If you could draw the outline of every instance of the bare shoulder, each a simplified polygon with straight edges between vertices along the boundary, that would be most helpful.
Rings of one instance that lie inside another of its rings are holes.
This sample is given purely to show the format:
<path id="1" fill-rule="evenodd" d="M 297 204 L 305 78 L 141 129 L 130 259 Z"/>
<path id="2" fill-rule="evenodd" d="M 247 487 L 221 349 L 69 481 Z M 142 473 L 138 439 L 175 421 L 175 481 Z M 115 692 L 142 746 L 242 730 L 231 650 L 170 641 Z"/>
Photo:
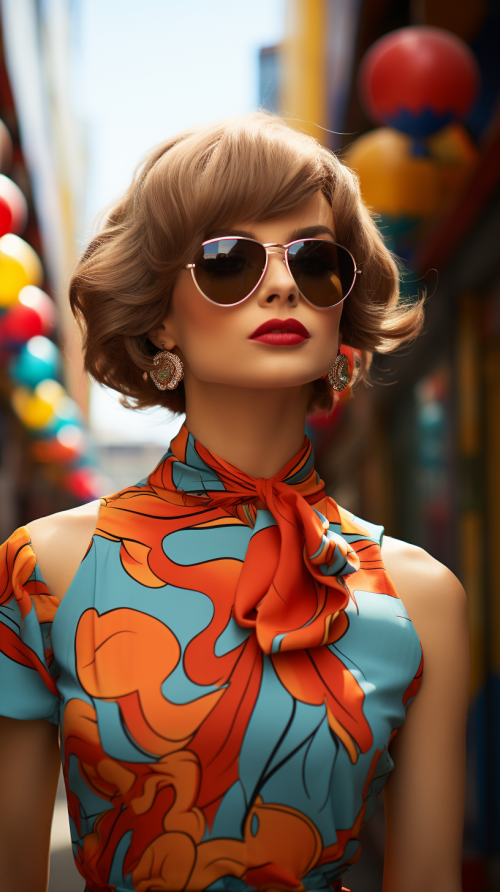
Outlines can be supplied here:
<path id="1" fill-rule="evenodd" d="M 458 621 L 467 619 L 467 603 L 465 591 L 456 576 L 445 566 L 421 548 L 406 542 L 389 537 L 383 537 L 382 554 L 384 564 L 409 615 L 420 634 L 420 626 L 431 621 L 434 625 L 449 621 L 452 617 Z"/>
<path id="2" fill-rule="evenodd" d="M 432 888 L 461 889 L 461 856 L 463 829 L 465 774 L 465 736 L 469 689 L 469 655 L 466 598 L 461 584 L 450 570 L 422 549 L 395 539 L 388 538 L 383 540 L 382 553 L 384 563 L 420 639 L 423 653 L 423 668 L 420 687 L 410 703 L 404 723 L 391 743 L 390 752 L 395 766 L 384 790 L 386 836 L 383 889 L 403 889 L 409 892 L 427 887 L 429 875 L 433 877 Z M 414 857 L 417 849 L 422 857 Z"/>
<path id="3" fill-rule="evenodd" d="M 25 526 L 30 534 L 33 549 L 43 577 L 51 593 L 60 600 L 66 592 L 86 552 L 96 527 L 99 512 L 100 500 L 95 500 L 79 507 L 44 517 L 31 522 Z"/>

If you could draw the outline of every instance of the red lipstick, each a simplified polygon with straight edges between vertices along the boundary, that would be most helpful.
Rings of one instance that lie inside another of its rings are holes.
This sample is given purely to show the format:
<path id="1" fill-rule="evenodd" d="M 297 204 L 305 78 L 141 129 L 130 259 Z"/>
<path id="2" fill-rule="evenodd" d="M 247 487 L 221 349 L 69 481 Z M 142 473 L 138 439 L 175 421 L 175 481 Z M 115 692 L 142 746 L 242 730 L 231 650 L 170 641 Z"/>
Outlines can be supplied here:
<path id="1" fill-rule="evenodd" d="M 267 321 L 260 326 L 250 335 L 250 339 L 275 346 L 287 346 L 296 345 L 302 343 L 310 337 L 310 333 L 298 320 L 290 318 L 286 320 L 276 319 L 272 319 Z"/>

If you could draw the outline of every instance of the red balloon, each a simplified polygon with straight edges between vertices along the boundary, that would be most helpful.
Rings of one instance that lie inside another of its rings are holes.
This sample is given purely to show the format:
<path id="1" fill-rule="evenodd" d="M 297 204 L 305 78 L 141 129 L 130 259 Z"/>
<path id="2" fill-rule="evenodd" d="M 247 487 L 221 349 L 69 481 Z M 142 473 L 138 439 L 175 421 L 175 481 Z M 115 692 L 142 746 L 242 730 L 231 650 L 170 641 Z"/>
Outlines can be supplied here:
<path id="1" fill-rule="evenodd" d="M 41 289 L 33 285 L 28 285 L 21 289 L 18 296 L 19 303 L 36 311 L 42 320 L 43 330 L 43 334 L 47 336 L 51 335 L 56 327 L 57 321 L 57 310 L 55 302 Z"/>
<path id="2" fill-rule="evenodd" d="M 415 26 L 397 30 L 386 35 L 373 44 L 362 61 L 359 76 L 360 95 L 367 112 L 374 121 L 394 127 L 417 138 L 426 136 L 440 129 L 452 121 L 463 118 L 469 111 L 478 93 L 480 76 L 477 62 L 469 47 L 458 37 L 442 29 L 426 26 Z"/>
<path id="3" fill-rule="evenodd" d="M 56 322 L 56 308 L 54 302 L 40 289 L 35 286 L 25 286 L 19 293 L 19 302 L 11 305 L 0 319 L 0 345 L 5 349 L 14 349 L 20 346 L 33 337 L 40 335 L 48 336 L 53 332 Z"/>
<path id="4" fill-rule="evenodd" d="M 6 200 L 0 196 L 0 237 L 12 231 L 12 212 L 10 206 Z"/>
<path id="5" fill-rule="evenodd" d="M 7 348 L 14 348 L 24 343 L 34 336 L 44 334 L 42 321 L 38 313 L 32 308 L 18 304 L 14 304 L 3 315 L 0 320 L 0 342 L 3 347 Z"/>
<path id="6" fill-rule="evenodd" d="M 28 213 L 27 202 L 22 192 L 16 184 L 10 179 L 4 175 L 0 173 L 0 197 L 9 207 L 11 214 L 10 228 L 0 233 L 1 236 L 9 232 L 16 234 L 20 234 L 24 229 L 26 224 Z"/>
<path id="7" fill-rule="evenodd" d="M 88 467 L 83 467 L 68 473 L 65 477 L 65 484 L 69 491 L 78 499 L 82 501 L 91 500 L 101 496 L 106 487 L 107 482 L 101 477 L 95 469 Z"/>

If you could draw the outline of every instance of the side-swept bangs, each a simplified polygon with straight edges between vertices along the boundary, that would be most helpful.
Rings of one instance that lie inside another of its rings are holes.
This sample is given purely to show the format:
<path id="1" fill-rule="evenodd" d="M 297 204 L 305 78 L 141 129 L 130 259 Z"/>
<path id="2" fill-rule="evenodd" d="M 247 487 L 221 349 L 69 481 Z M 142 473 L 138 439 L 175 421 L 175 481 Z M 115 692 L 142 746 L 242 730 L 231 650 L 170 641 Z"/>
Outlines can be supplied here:
<path id="1" fill-rule="evenodd" d="M 138 168 L 126 195 L 105 211 L 100 229 L 83 255 L 70 284 L 70 304 L 82 330 L 85 368 L 98 382 L 119 391 L 135 408 L 163 405 L 178 413 L 185 407 L 183 384 L 173 391 L 158 391 L 145 373 L 153 368 L 153 349 L 147 334 L 164 318 L 176 276 L 193 257 L 205 235 L 230 226 L 237 220 L 251 221 L 272 218 L 293 209 L 320 189 L 332 206 L 336 240 L 350 250 L 363 272 L 344 305 L 341 326 L 343 342 L 362 351 L 360 378 L 368 372 L 372 351 L 387 352 L 417 335 L 422 323 L 422 304 L 398 306 L 399 270 L 361 199 L 356 175 L 310 136 L 292 129 L 283 120 L 262 111 L 187 130 L 153 149 Z M 330 406 L 332 393 L 324 382 L 315 382 L 312 405 Z"/>

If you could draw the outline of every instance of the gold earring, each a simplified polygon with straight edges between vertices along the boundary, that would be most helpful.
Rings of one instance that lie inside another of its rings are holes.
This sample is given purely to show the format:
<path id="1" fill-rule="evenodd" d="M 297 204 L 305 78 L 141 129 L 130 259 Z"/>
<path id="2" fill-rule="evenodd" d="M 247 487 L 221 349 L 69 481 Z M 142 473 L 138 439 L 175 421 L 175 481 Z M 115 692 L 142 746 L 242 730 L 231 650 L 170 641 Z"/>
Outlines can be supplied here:
<path id="1" fill-rule="evenodd" d="M 150 376 L 157 388 L 161 390 L 174 390 L 182 380 L 184 375 L 184 369 L 183 364 L 177 355 L 169 351 L 163 349 L 154 356 L 153 361 L 156 368 L 150 371 Z M 161 342 L 162 349 L 165 342 Z"/>
<path id="2" fill-rule="evenodd" d="M 335 391 L 339 392 L 345 389 L 349 383 L 348 359 L 346 355 L 341 353 L 339 348 L 337 356 L 327 375 L 329 383 Z"/>

